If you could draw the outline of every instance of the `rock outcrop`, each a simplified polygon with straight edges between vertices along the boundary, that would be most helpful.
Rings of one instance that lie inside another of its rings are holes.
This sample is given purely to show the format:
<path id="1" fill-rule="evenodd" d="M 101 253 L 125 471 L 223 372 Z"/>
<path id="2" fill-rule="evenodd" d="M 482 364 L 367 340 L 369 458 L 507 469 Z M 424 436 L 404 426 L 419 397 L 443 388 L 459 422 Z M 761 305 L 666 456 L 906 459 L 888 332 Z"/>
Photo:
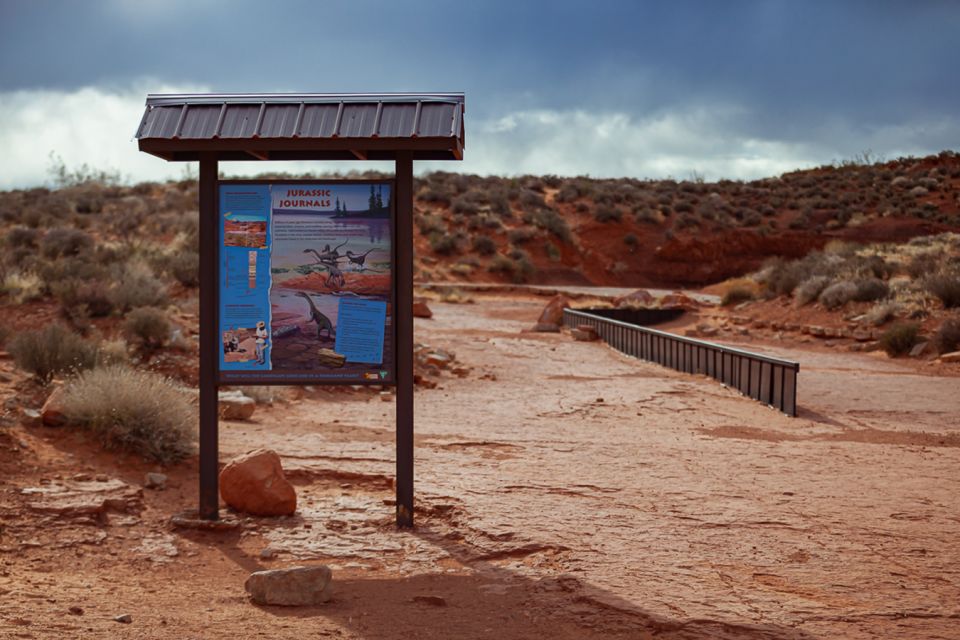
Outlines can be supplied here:
<path id="1" fill-rule="evenodd" d="M 543 310 L 533 330 L 539 332 L 559 332 L 563 321 L 563 310 L 571 307 L 569 298 L 562 294 L 558 294 L 550 300 Z"/>

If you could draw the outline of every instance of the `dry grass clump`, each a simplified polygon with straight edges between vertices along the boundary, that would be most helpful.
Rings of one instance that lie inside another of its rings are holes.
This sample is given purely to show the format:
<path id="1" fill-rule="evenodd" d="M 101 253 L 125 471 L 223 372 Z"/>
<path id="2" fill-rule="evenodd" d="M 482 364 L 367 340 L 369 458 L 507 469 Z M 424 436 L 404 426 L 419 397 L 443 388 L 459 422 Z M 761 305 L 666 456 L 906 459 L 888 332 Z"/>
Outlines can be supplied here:
<path id="1" fill-rule="evenodd" d="M 188 396 L 168 379 L 151 372 L 132 369 L 122 365 L 111 365 L 86 371 L 66 385 L 62 408 L 69 422 L 91 431 L 106 449 L 127 451 L 162 464 L 169 464 L 186 458 L 193 450 L 193 429 L 196 418 Z"/>
<path id="2" fill-rule="evenodd" d="M 917 323 L 899 323 L 894 325 L 881 336 L 879 342 L 881 348 L 891 357 L 897 357 L 905 355 L 910 352 L 913 347 L 920 342 L 920 325 Z"/>
<path id="3" fill-rule="evenodd" d="M 731 306 L 756 299 L 757 286 L 754 281 L 747 279 L 738 279 L 729 282 L 727 287 L 722 296 L 721 301 L 721 306 Z"/>
<path id="4" fill-rule="evenodd" d="M 878 327 L 888 322 L 894 318 L 899 310 L 899 306 L 894 302 L 883 302 L 875 305 L 862 316 L 862 320 L 866 323 Z"/>
<path id="5" fill-rule="evenodd" d="M 942 324 L 936 333 L 933 338 L 933 343 L 938 353 L 943 354 L 960 350 L 960 318 L 947 318 Z"/>
<path id="6" fill-rule="evenodd" d="M 4 276 L 2 283 L 0 283 L 0 292 L 10 297 L 13 303 L 20 304 L 41 298 L 44 293 L 44 282 L 42 278 L 33 272 L 12 271 Z"/>
<path id="7" fill-rule="evenodd" d="M 96 346 L 59 324 L 51 324 L 39 330 L 27 331 L 18 334 L 8 341 L 7 347 L 18 367 L 33 374 L 40 381 L 46 383 L 56 375 L 76 372 L 93 367 L 97 361 L 97 350 Z"/>

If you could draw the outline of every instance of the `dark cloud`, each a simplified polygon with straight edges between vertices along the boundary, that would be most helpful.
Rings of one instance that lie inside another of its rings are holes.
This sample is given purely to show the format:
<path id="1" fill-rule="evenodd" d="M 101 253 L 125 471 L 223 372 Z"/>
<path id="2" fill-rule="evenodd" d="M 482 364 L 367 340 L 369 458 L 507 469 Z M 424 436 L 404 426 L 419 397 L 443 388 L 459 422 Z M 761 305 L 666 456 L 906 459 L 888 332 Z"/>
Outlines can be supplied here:
<path id="1" fill-rule="evenodd" d="M 622 114 L 640 124 L 680 113 L 715 112 L 719 138 L 778 143 L 843 158 L 878 143 L 892 146 L 873 150 L 880 154 L 956 147 L 957 140 L 942 138 L 958 130 L 960 93 L 954 68 L 960 56 L 960 3 L 948 1 L 831 0 L 770 0 L 578 1 L 524 2 L 513 0 L 454 3 L 445 0 L 321 2 L 294 0 L 267 3 L 251 0 L 133 0 L 0 2 L 0 93 L 42 89 L 70 92 L 89 85 L 122 93 L 150 78 L 156 85 L 203 86 L 216 91 L 466 91 L 469 122 L 487 122 L 519 112 Z"/>

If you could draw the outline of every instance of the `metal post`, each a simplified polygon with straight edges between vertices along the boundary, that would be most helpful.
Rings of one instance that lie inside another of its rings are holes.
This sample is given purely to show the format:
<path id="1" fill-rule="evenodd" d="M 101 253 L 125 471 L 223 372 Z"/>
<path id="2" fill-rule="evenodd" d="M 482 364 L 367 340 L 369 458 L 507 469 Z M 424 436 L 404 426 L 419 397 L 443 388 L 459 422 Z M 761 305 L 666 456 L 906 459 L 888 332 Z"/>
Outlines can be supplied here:
<path id="1" fill-rule="evenodd" d="M 396 400 L 396 521 L 398 527 L 412 527 L 414 504 L 414 397 L 413 364 L 413 160 L 411 151 L 397 153 L 395 164 L 396 188 L 396 294 L 395 298 L 397 395 Z"/>
<path id="2" fill-rule="evenodd" d="M 205 153 L 200 156 L 199 171 L 199 239 L 200 245 L 199 290 L 199 343 L 200 349 L 199 396 L 199 517 L 208 520 L 217 520 L 219 516 L 218 475 L 218 397 L 216 364 L 217 354 L 217 279 L 218 241 L 216 223 L 218 219 L 216 209 L 217 194 L 218 162 L 215 154 Z"/>

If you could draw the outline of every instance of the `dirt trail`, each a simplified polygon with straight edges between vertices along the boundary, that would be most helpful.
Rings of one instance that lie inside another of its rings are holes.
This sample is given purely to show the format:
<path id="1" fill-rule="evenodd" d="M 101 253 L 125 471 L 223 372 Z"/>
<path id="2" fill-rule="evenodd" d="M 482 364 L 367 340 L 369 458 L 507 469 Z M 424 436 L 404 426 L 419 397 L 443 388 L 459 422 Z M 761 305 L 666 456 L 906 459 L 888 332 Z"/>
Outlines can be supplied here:
<path id="1" fill-rule="evenodd" d="M 170 491 L 147 494 L 142 524 L 108 527 L 107 537 L 63 563 L 38 546 L 2 556 L 0 623 L 24 637 L 60 637 L 82 629 L 88 637 L 598 638 L 960 638 L 960 494 L 957 378 L 934 377 L 872 355 L 774 350 L 802 362 L 798 419 L 787 418 L 706 378 L 690 376 L 622 356 L 600 343 L 575 343 L 566 335 L 521 333 L 538 315 L 543 301 L 483 298 L 477 305 L 433 305 L 434 319 L 416 321 L 417 340 L 451 350 L 473 373 L 416 394 L 417 530 L 399 533 L 392 527 L 393 403 L 361 392 L 337 401 L 309 398 L 258 410 L 254 421 L 221 424 L 223 458 L 261 445 L 277 449 L 301 496 L 297 517 L 249 521 L 232 534 L 178 533 L 164 528 L 169 512 L 195 504 L 193 469 L 175 471 Z M 320 560 L 335 566 L 335 602 L 310 609 L 257 608 L 247 603 L 241 585 L 249 570 Z M 45 462 L 79 463 L 68 453 L 86 450 L 57 435 L 27 434 Z M 135 480 L 141 467 L 100 457 L 90 463 Z M 172 544 L 178 555 L 160 563 L 143 550 Z M 124 609 L 134 615 L 134 625 L 119 625 L 108 618 Z M 82 617 L 62 613 L 73 602 L 88 610 Z M 29 522 L 14 520 L 14 530 L 29 533 Z"/>

